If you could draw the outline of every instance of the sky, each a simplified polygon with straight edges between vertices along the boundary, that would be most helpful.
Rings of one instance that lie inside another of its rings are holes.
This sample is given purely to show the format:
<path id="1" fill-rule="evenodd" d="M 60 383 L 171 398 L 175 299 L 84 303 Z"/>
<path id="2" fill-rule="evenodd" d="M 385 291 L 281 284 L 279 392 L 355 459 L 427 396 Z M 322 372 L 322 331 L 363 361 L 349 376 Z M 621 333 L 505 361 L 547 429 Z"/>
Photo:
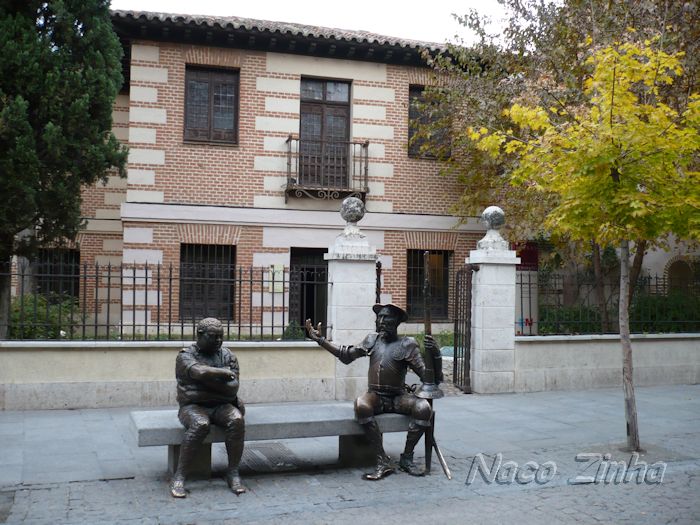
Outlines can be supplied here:
<path id="1" fill-rule="evenodd" d="M 437 43 L 454 42 L 456 35 L 468 43 L 472 41 L 470 33 L 453 18 L 452 13 L 463 15 L 473 8 L 491 17 L 495 23 L 504 16 L 496 0 L 429 0 L 425 2 L 416 2 L 411 9 L 407 0 L 356 0 L 346 3 L 312 0 L 307 1 L 273 0 L 263 0 L 240 2 L 217 0 L 199 0 L 195 2 L 180 0 L 112 0 L 111 7 L 115 9 L 162 12 L 170 13 L 233 16 L 355 30 L 364 30 L 384 35 Z"/>

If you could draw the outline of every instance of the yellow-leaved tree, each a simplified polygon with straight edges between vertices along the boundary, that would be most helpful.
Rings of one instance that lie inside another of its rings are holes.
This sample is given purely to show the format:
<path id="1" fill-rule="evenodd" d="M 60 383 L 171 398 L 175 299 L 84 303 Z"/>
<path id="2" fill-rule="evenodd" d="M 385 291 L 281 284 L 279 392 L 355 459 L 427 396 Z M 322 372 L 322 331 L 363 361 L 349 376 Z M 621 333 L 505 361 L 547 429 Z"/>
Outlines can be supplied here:
<path id="1" fill-rule="evenodd" d="M 506 131 L 492 131 L 485 128 L 469 131 L 479 149 L 493 156 L 512 155 L 517 160 L 508 175 L 512 184 L 549 197 L 548 202 L 554 203 L 545 220 L 545 228 L 575 240 L 593 240 L 601 245 L 619 245 L 621 265 L 619 301 L 619 324 L 623 358 L 623 380 L 628 449 L 640 450 L 633 379 L 632 351 L 629 322 L 629 240 L 657 240 L 672 233 L 681 238 L 700 238 L 700 174 L 697 170 L 700 147 L 700 94 L 689 94 L 681 113 L 662 102 L 662 93 L 681 72 L 681 54 L 666 54 L 656 47 L 656 41 L 641 43 L 616 43 L 593 52 L 588 60 L 592 73 L 585 81 L 583 101 L 576 106 L 536 107 L 515 103 L 505 113 L 514 126 Z"/>

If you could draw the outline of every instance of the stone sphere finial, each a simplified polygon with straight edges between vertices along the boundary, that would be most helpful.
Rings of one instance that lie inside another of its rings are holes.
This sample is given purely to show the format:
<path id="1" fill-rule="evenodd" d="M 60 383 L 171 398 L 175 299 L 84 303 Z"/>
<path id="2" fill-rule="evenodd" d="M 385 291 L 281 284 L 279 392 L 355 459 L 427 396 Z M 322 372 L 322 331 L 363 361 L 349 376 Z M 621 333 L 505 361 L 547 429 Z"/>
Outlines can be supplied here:
<path id="1" fill-rule="evenodd" d="M 365 211 L 365 207 L 363 201 L 356 197 L 348 197 L 342 201 L 340 209 L 341 217 L 348 223 L 355 224 L 364 217 Z"/>
<path id="2" fill-rule="evenodd" d="M 488 230 L 483 238 L 477 242 L 477 249 L 492 251 L 494 250 L 505 251 L 509 250 L 509 244 L 501 235 L 498 230 L 502 228 L 505 224 L 505 215 L 502 209 L 496 206 L 488 206 L 482 213 L 481 218 L 481 222 L 487 226 Z"/>
<path id="3" fill-rule="evenodd" d="M 505 224 L 505 213 L 500 207 L 496 206 L 488 206 L 482 213 L 481 217 L 481 221 L 487 226 L 489 230 L 498 230 L 502 228 Z"/>

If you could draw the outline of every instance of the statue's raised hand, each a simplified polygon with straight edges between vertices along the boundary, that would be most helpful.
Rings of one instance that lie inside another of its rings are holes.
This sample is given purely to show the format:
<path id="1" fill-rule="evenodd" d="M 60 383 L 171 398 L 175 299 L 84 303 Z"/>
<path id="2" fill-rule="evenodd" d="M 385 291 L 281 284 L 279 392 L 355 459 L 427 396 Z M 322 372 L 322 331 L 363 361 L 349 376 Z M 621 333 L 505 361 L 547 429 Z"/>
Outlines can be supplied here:
<path id="1" fill-rule="evenodd" d="M 305 323 L 305 327 L 309 337 L 314 341 L 318 342 L 321 337 L 322 323 L 318 323 L 316 328 L 314 328 L 310 319 L 307 319 Z"/>

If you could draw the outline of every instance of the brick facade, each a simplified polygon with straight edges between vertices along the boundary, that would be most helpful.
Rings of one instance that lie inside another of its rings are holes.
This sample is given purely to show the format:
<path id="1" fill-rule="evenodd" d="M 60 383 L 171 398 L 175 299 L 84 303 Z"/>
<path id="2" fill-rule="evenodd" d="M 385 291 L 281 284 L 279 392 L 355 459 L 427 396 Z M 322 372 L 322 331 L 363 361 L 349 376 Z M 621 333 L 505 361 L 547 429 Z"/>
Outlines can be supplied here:
<path id="1" fill-rule="evenodd" d="M 369 141 L 369 191 L 366 196 L 367 214 L 360 225 L 377 247 L 383 264 L 382 299 L 406 306 L 406 256 L 409 249 L 451 250 L 453 267 L 460 265 L 483 231 L 472 222 L 462 226 L 448 213 L 462 192 L 457 180 L 440 176 L 437 161 L 408 157 L 408 86 L 430 84 L 429 69 L 417 67 L 148 40 L 131 40 L 130 85 L 116 100 L 114 108 L 114 131 L 130 148 L 127 181 L 111 176 L 106 184 L 84 189 L 83 211 L 88 226 L 80 236 L 81 262 L 90 263 L 179 265 L 181 243 L 236 245 L 236 264 L 244 266 L 289 265 L 291 248 L 325 248 L 343 226 L 337 212 L 341 201 L 291 197 L 285 200 L 284 186 L 287 175 L 286 138 L 299 135 L 301 77 L 312 77 L 350 81 L 350 141 Z M 232 145 L 189 143 L 183 139 L 186 66 L 208 66 L 239 71 L 238 144 Z M 129 309 L 144 311 L 133 293 Z M 160 317 L 169 309 L 162 303 Z M 149 317 L 155 318 L 151 302 Z M 171 296 L 177 297 L 177 282 Z"/>

